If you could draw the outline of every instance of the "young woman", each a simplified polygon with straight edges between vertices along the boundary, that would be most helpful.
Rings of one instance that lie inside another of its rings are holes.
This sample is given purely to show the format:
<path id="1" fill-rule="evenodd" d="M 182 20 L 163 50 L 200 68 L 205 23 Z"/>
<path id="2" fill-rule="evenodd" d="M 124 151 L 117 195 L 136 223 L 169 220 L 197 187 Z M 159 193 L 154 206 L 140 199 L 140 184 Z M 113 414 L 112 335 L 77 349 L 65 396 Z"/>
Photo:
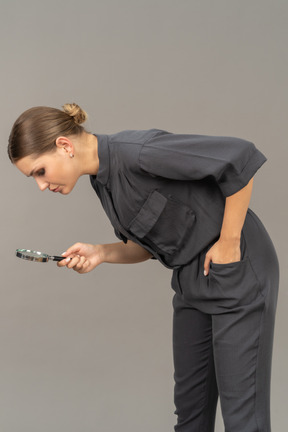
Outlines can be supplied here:
<path id="1" fill-rule="evenodd" d="M 173 271 L 172 279 L 174 315 L 173 341 L 175 373 L 175 402 L 178 419 L 175 430 L 181 432 L 210 432 L 214 430 L 215 412 L 219 393 L 226 432 L 270 432 L 270 382 L 273 334 L 279 276 L 278 260 L 271 239 L 258 217 L 248 208 L 254 175 L 267 158 L 250 142 L 235 138 L 194 135 L 177 135 L 161 130 L 125 131 L 111 135 L 90 134 L 81 127 L 87 115 L 77 104 L 65 104 L 62 110 L 40 106 L 26 111 L 16 121 L 10 134 L 8 150 L 10 159 L 22 173 L 35 179 L 40 189 L 66 194 L 71 191 L 81 175 L 88 175 L 120 242 L 100 245 L 77 243 L 67 250 L 59 266 L 73 269 L 80 273 L 89 272 L 102 263 L 133 263 L 155 258 Z"/>

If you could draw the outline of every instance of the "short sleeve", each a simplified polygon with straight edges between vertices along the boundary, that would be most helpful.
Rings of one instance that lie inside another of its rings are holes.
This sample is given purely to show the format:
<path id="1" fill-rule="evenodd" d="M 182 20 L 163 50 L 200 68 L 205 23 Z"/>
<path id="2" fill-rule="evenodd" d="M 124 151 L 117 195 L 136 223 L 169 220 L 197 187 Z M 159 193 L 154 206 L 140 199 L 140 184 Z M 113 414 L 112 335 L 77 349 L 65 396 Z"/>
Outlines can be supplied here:
<path id="1" fill-rule="evenodd" d="M 120 231 L 115 228 L 114 227 L 114 232 L 117 238 L 122 241 L 126 244 L 127 243 L 127 239 Z"/>
<path id="2" fill-rule="evenodd" d="M 227 137 L 218 137 L 199 135 L 185 135 L 165 133 L 154 137 L 143 145 L 140 152 L 139 161 L 141 169 L 150 174 L 176 180 L 201 180 L 211 176 L 217 182 L 224 196 L 229 196 L 235 193 L 244 187 L 267 159 L 255 146 L 253 143 L 239 138 Z"/>

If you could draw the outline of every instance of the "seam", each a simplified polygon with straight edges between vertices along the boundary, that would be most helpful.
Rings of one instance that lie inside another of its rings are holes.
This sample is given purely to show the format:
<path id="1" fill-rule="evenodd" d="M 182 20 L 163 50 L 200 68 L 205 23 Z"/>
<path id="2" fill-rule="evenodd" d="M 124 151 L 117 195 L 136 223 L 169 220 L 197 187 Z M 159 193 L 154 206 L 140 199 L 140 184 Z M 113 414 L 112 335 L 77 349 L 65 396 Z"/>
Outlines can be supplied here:
<path id="1" fill-rule="evenodd" d="M 258 288 L 257 290 L 259 295 L 260 293 L 261 297 L 265 299 L 266 297 L 263 293 L 260 287 L 261 287 L 261 284 L 259 280 L 252 264 L 249 256 L 247 256 L 248 260 L 250 264 L 250 267 L 254 275 L 256 281 L 257 281 Z"/>
<path id="2" fill-rule="evenodd" d="M 128 140 L 124 140 L 126 141 L 119 140 L 111 141 L 111 144 L 123 144 L 136 145 L 141 146 L 141 148 L 148 142 L 154 138 L 159 132 L 159 130 L 157 130 L 154 135 L 149 137 L 145 140 L 142 142 L 135 142 L 135 140 L 130 141 Z"/>
<path id="3" fill-rule="evenodd" d="M 260 431 L 260 428 L 257 417 L 257 413 L 256 409 L 257 403 L 257 376 L 259 357 L 260 346 L 261 342 L 260 335 L 260 329 L 262 328 L 264 311 L 265 304 L 264 302 L 264 306 L 261 315 L 260 323 L 259 327 L 258 340 L 258 344 L 257 355 L 255 363 L 255 369 L 254 388 L 255 388 L 254 395 L 255 393 L 254 400 L 254 408 L 255 418 L 255 422 L 257 426 L 257 431 L 261 432 Z"/>
<path id="4" fill-rule="evenodd" d="M 141 168 L 141 163 L 140 158 L 141 160 L 141 155 L 144 145 L 148 143 L 155 137 L 156 137 L 159 132 L 159 131 L 158 129 L 156 133 L 155 131 L 155 134 L 151 137 L 147 138 L 147 140 L 142 143 L 141 146 L 139 153 L 138 159 L 138 163 L 141 169 L 143 170 L 142 166 Z"/>
<path id="5" fill-rule="evenodd" d="M 256 281 L 257 281 L 258 288 L 258 292 L 265 300 L 265 297 L 260 287 L 261 287 L 261 284 L 256 273 L 251 261 L 249 255 L 247 251 L 247 243 L 245 234 L 243 229 L 242 228 L 242 232 L 245 243 L 246 251 L 246 256 L 249 262 L 250 266 L 251 269 Z"/>
<path id="6" fill-rule="evenodd" d="M 209 367 L 211 364 L 214 369 L 214 373 L 216 376 L 214 359 L 213 338 L 213 321 L 211 318 L 211 350 L 209 359 L 206 370 L 206 378 L 203 390 L 202 389 L 203 394 L 205 391 L 205 403 L 203 406 L 202 414 L 202 418 L 199 427 L 200 425 L 198 432 L 203 432 L 203 425 L 205 417 L 205 411 L 208 405 L 208 390 L 209 392 L 208 385 L 209 371 Z M 215 375 L 215 379 L 217 387 L 218 387 L 217 381 Z"/>

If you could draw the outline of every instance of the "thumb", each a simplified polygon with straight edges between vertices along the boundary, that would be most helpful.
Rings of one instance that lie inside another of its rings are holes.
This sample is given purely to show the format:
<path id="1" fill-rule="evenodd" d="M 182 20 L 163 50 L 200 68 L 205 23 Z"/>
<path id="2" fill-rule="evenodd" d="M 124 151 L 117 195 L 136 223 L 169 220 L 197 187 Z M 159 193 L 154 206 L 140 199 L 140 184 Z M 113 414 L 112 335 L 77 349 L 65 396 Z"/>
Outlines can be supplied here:
<path id="1" fill-rule="evenodd" d="M 204 264 L 204 276 L 207 276 L 209 273 L 209 267 L 211 259 L 209 255 L 207 254 L 206 253 Z"/>
<path id="2" fill-rule="evenodd" d="M 70 247 L 63 253 L 62 252 L 62 256 L 66 257 L 72 254 L 78 254 L 80 249 L 80 243 L 76 243 Z"/>

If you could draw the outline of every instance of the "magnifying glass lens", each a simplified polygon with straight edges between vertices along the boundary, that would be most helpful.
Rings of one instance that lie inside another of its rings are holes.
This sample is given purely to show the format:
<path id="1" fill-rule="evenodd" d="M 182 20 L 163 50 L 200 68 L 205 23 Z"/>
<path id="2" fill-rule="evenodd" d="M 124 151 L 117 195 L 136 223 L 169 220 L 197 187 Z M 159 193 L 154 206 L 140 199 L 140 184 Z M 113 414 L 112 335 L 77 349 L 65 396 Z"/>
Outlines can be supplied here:
<path id="1" fill-rule="evenodd" d="M 47 254 L 37 251 L 25 249 L 17 249 L 16 252 L 16 257 L 32 261 L 41 262 L 48 262 L 49 260 L 56 261 L 62 261 L 64 258 L 61 256 L 51 256 Z"/>
<path id="2" fill-rule="evenodd" d="M 30 258 L 42 258 L 46 257 L 46 254 L 42 254 L 41 252 L 26 250 L 23 250 L 22 252 L 25 257 Z"/>

